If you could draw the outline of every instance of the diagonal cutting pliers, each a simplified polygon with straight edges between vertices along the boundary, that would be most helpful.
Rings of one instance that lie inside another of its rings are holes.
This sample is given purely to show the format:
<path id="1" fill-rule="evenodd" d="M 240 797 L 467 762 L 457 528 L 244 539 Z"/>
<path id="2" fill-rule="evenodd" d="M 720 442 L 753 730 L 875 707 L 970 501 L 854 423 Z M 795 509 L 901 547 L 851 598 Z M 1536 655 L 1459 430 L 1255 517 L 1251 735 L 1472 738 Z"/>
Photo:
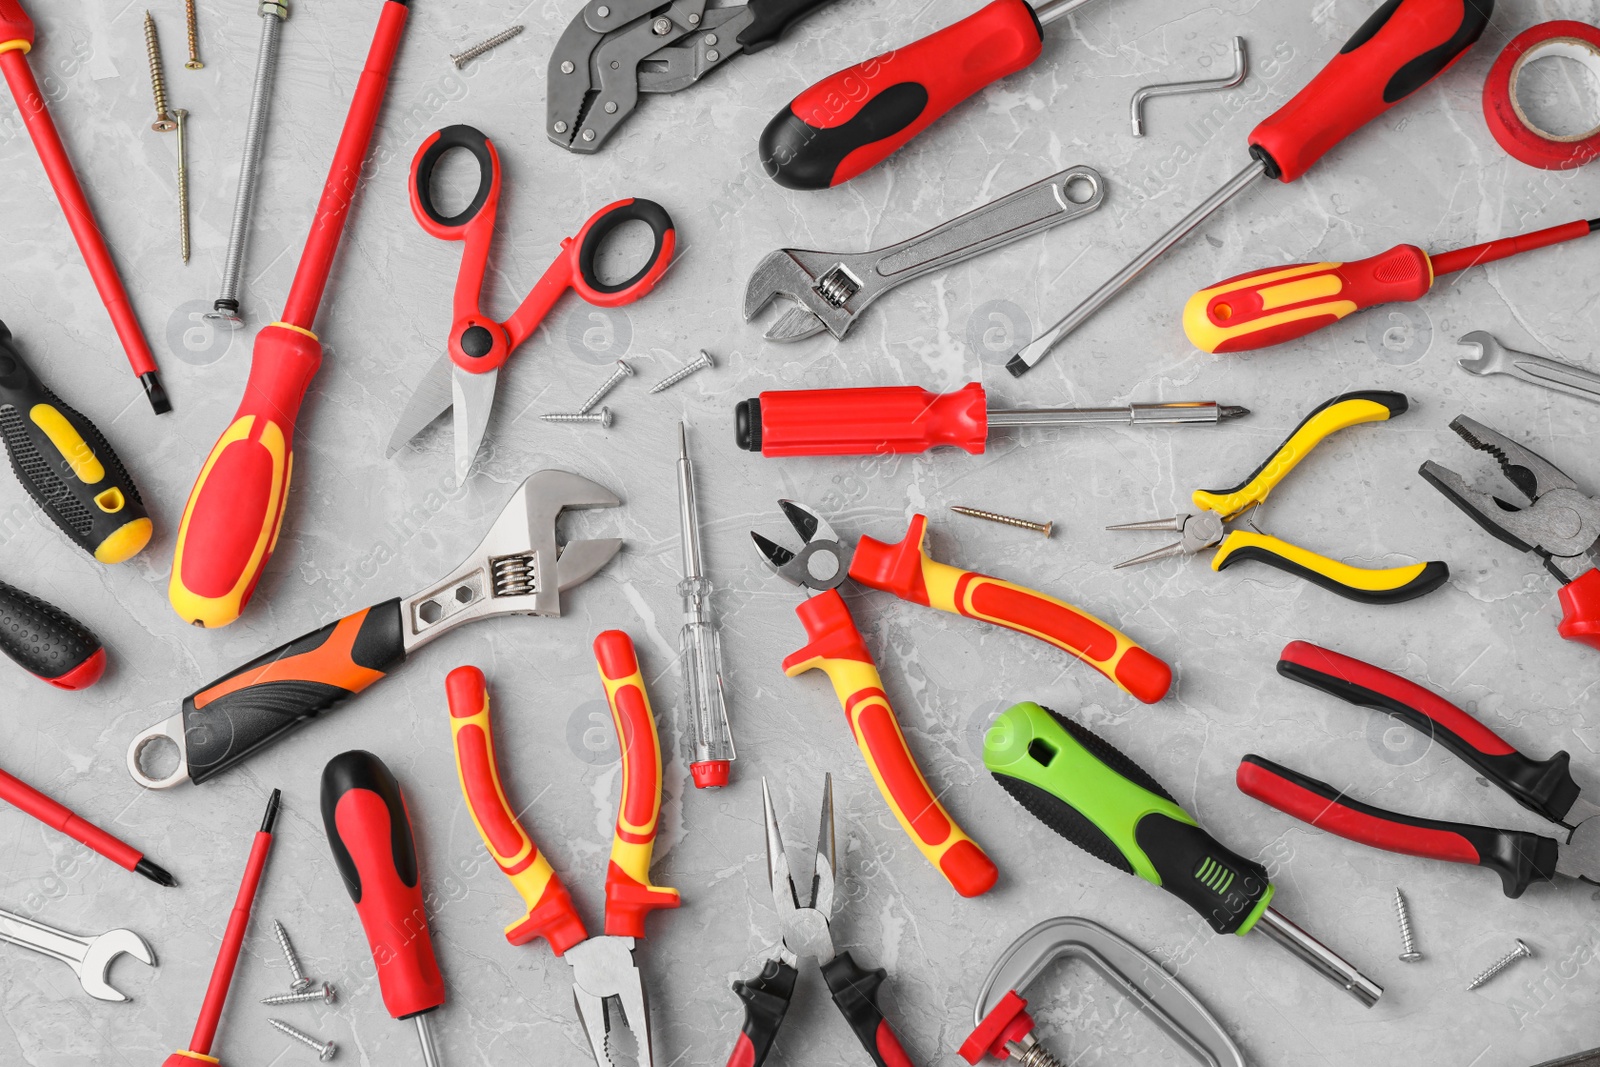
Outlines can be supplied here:
<path id="1" fill-rule="evenodd" d="M 1198 513 L 1113 525 L 1106 529 L 1121 531 L 1167 530 L 1182 534 L 1179 541 L 1116 564 L 1121 568 L 1216 548 L 1210 567 L 1217 572 L 1239 561 L 1258 561 L 1297 576 L 1347 598 L 1363 603 L 1392 604 L 1414 599 L 1436 589 L 1448 579 L 1448 565 L 1435 561 L 1391 568 L 1361 568 L 1332 559 L 1255 530 L 1229 529 L 1229 525 L 1261 503 L 1288 473 L 1329 435 L 1355 424 L 1387 420 L 1408 410 L 1408 399 L 1401 393 L 1385 391 L 1360 391 L 1335 396 L 1311 412 L 1267 460 L 1238 485 L 1228 489 L 1194 491 L 1192 498 Z"/>
<path id="2" fill-rule="evenodd" d="M 507 940 L 517 946 L 544 936 L 554 953 L 572 964 L 574 1001 L 597 1067 L 613 1067 L 623 1029 L 631 1035 L 641 1067 L 654 1067 L 647 999 L 634 953 L 650 911 L 680 906 L 679 891 L 650 884 L 649 868 L 659 821 L 661 794 L 661 760 L 658 734 L 632 641 L 621 631 L 607 631 L 595 638 L 594 649 L 622 755 L 622 788 L 606 879 L 603 935 L 590 936 L 558 874 L 521 825 L 503 790 L 494 748 L 484 676 L 477 667 L 458 667 L 445 679 L 458 774 L 469 811 L 488 852 L 528 905 L 525 916 L 505 929 Z"/>
<path id="3" fill-rule="evenodd" d="M 1526 757 L 1480 721 L 1436 693 L 1369 663 L 1299 640 L 1285 646 L 1277 666 L 1280 674 L 1360 706 L 1388 714 L 1439 742 L 1525 808 L 1559 827 L 1557 836 L 1407 816 L 1353 800 L 1343 791 L 1254 754 L 1243 757 L 1236 776 L 1242 792 L 1297 818 L 1342 837 L 1386 851 L 1487 867 L 1500 875 L 1506 897 L 1518 898 L 1531 884 L 1569 877 L 1600 886 L 1600 807 L 1584 797 L 1569 771 L 1570 754 L 1562 750 L 1542 761 Z"/>
<path id="4" fill-rule="evenodd" d="M 1557 629 L 1561 636 L 1600 649 L 1600 539 L 1600 500 L 1583 492 L 1571 478 L 1539 454 L 1464 415 L 1450 422 L 1450 428 L 1476 450 L 1489 452 L 1497 460 L 1506 479 L 1528 503 L 1522 506 L 1471 488 L 1459 474 L 1430 460 L 1421 465 L 1420 474 L 1489 534 L 1519 550 L 1541 556 L 1548 571 L 1563 584 L 1559 594 L 1564 616 Z"/>
<path id="5" fill-rule="evenodd" d="M 757 978 L 734 982 L 733 990 L 745 1004 L 745 1020 L 726 1067 L 761 1067 L 790 1006 L 798 976 L 798 962 L 806 957 L 815 961 L 839 1010 L 877 1067 L 910 1067 L 911 1062 L 876 1002 L 876 993 L 887 977 L 883 969 L 866 969 L 856 963 L 849 952 L 835 949 L 829 925 L 836 904 L 836 858 L 832 776 L 825 777 L 820 830 L 807 903 L 800 903 L 766 781 L 762 784 L 768 878 L 781 930 L 775 956 L 767 960 Z"/>

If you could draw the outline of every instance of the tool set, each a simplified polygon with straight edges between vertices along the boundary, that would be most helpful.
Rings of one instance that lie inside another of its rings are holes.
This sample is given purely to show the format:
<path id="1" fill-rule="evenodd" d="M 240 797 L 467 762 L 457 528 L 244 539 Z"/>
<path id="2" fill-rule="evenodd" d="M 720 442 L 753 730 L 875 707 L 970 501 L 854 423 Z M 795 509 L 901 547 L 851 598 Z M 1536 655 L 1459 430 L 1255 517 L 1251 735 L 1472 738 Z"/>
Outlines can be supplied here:
<path id="1" fill-rule="evenodd" d="M 1211 402 L 1171 402 L 1104 408 L 991 409 L 982 383 L 972 382 L 951 393 L 939 394 L 914 386 L 768 391 L 735 405 L 735 438 L 740 448 L 770 457 L 918 453 L 940 446 L 959 447 L 972 454 L 983 454 L 991 429 L 1093 425 L 1125 425 L 1213 424 L 1249 415 L 1248 408 Z"/>
<path id="2" fill-rule="evenodd" d="M 540 939 L 572 967 L 573 1041 L 603 1067 L 706 1060 L 651 1012 L 648 994 L 697 961 L 644 959 L 647 915 L 681 907 L 713 937 L 720 906 L 651 882 L 659 833 L 712 834 L 706 788 L 735 788 L 731 703 L 758 769 L 762 700 L 723 659 L 730 627 L 703 554 L 703 534 L 731 520 L 702 511 L 684 416 L 677 419 L 679 755 L 665 762 L 638 649 L 622 629 L 588 629 L 621 763 L 588 779 L 619 790 L 605 868 L 602 925 L 591 935 L 555 865 L 603 854 L 575 838 L 566 857 L 539 848 L 509 797 L 522 790 L 554 829 L 543 790 L 574 788 L 556 777 L 530 788 L 508 748 L 497 753 L 484 672 L 464 665 L 444 678 L 454 762 L 469 821 L 523 903 L 504 934 L 512 947 Z M 907 501 L 868 499 L 856 491 L 875 458 L 798 466 L 834 516 L 911 515 L 901 541 L 843 540 L 819 509 L 778 500 L 798 547 L 751 532 L 763 567 L 800 590 L 805 646 L 782 660 L 784 674 L 826 673 L 874 784 L 907 838 L 963 899 L 988 893 L 1000 873 L 925 776 L 890 698 L 846 597 L 847 582 L 1035 637 L 1106 676 L 1101 722 L 1170 694 L 1174 669 L 1115 628 L 1048 594 L 931 559 L 924 547 L 930 507 L 1051 537 L 1057 525 L 951 502 L 955 480 L 979 471 L 980 489 L 1032 484 L 1042 454 L 1023 449 L 959 468 L 919 461 Z M 210 780 L 377 681 L 435 638 L 482 617 L 563 615 L 562 595 L 612 563 L 620 537 L 559 537 L 564 510 L 620 508 L 618 494 L 580 474 L 543 468 L 524 478 L 471 554 L 444 577 L 287 642 L 199 689 L 128 745 L 128 772 L 146 789 Z M 183 620 L 208 629 L 230 624 L 247 606 L 283 532 L 300 408 L 323 356 L 314 328 L 357 191 L 381 191 L 384 156 L 368 158 L 412 3 L 378 0 L 378 20 L 280 320 L 258 331 L 242 402 L 196 476 L 173 546 L 168 598 Z M 569 288 L 593 308 L 618 309 L 652 293 L 684 246 L 665 207 L 637 195 L 611 201 L 588 217 L 504 321 L 484 310 L 502 191 L 501 149 L 476 127 L 455 123 L 423 137 L 400 181 L 423 233 L 462 245 L 443 355 L 389 375 L 416 382 L 387 443 L 390 458 L 449 411 L 453 459 L 448 485 L 484 505 L 468 481 L 492 419 L 501 366 L 550 319 Z M 1554 829 L 1542 833 L 1395 814 L 1253 752 L 1238 761 L 1238 790 L 1309 825 L 1385 851 L 1491 868 L 1514 899 L 1541 882 L 1600 882 L 1600 807 L 1582 793 L 1566 751 L 1533 760 L 1446 698 L 1375 665 L 1296 640 L 1278 658 L 1279 674 L 1394 719 L 1443 746 Z M 1029 814 L 1095 857 L 1178 896 L 1216 933 L 1263 934 L 1370 1008 L 1383 988 L 1277 911 L 1276 869 L 1223 846 L 1141 767 L 1077 722 L 1028 701 L 984 721 L 983 766 Z M 962 101 L 1042 56 L 1045 30 L 1088 0 L 995 0 L 961 22 L 813 84 L 767 125 L 751 162 L 788 189 L 827 189 L 876 166 Z M 1006 364 L 1019 377 L 1180 239 L 1262 177 L 1294 182 L 1339 143 L 1449 70 L 1487 28 L 1493 0 L 1371 0 L 1372 14 L 1310 82 L 1248 135 L 1250 165 Z M 892 1067 L 914 1062 L 878 1002 L 887 972 L 859 965 L 832 923 L 850 896 L 857 940 L 887 926 L 875 881 L 841 879 L 840 853 L 897 875 L 910 853 L 887 844 L 881 808 L 836 841 L 833 775 L 825 774 L 816 857 L 796 884 L 766 777 L 761 782 L 768 887 L 777 916 L 775 950 L 732 989 L 745 1009 L 728 1067 L 758 1067 L 768 1059 L 810 957 L 870 1063 Z M 746 5 L 586 0 L 548 56 L 545 136 L 573 154 L 595 153 L 648 93 L 677 92 L 740 52 L 760 51 L 826 0 L 752 0 Z M 1210 401 L 992 410 L 981 382 L 941 393 L 913 385 L 766 390 L 735 405 L 735 445 L 768 457 L 887 457 L 951 447 L 982 455 L 994 429 L 1234 423 L 1250 410 Z M 378 755 L 354 748 L 321 769 L 321 813 L 334 864 L 356 908 L 385 1010 L 417 1027 L 424 1067 L 440 1065 L 433 1027 L 447 994 L 428 914 L 443 899 L 426 880 L 411 819 L 441 802 L 420 780 L 409 797 Z M 855 254 L 780 248 L 759 261 L 745 284 L 744 320 L 784 297 L 765 340 L 845 339 L 864 310 L 895 286 L 1098 211 L 1113 185 L 1100 171 L 1077 164 L 994 200 L 957 181 L 941 190 L 951 203 L 988 201 L 913 238 Z M 1232 353 L 1292 342 L 1366 307 L 1423 298 L 1440 276 L 1592 234 L 1598 219 L 1576 221 L 1432 255 L 1408 243 L 1367 259 L 1254 269 L 1194 293 L 1181 313 L 1186 335 L 1202 353 Z M 1051 918 L 1004 949 L 979 990 L 962 1058 L 1058 1067 L 1022 994 L 1058 959 L 1082 959 L 1200 1064 L 1243 1067 L 1240 1047 L 1177 977 L 1189 963 L 1166 941 L 1162 963 L 1088 918 Z M 1192 513 L 1108 527 L 1179 535 L 1118 567 L 1210 551 L 1212 569 L 1259 561 L 1364 605 L 1400 605 L 1448 583 L 1444 561 L 1377 568 L 1350 565 L 1239 525 L 1314 448 L 1336 431 L 1408 412 L 1407 395 L 1368 388 L 1323 402 L 1237 487 L 1193 492 Z M 157 532 L 133 479 L 96 424 L 53 394 L 0 322 L 0 435 L 19 483 L 68 539 L 105 565 L 136 557 Z M 1540 557 L 1562 584 L 1560 636 L 1600 648 L 1600 501 L 1534 451 L 1464 415 L 1449 427 L 1495 460 L 1519 496 L 1489 494 L 1430 459 L 1419 473 L 1495 538 Z M 171 407 L 137 319 L 27 60 L 36 32 L 19 0 L 0 0 L 0 66 L 127 357 L 157 414 Z M 1495 60 L 1482 95 L 1489 132 L 1519 162 L 1570 170 L 1600 154 L 1600 129 L 1560 139 L 1531 120 L 1516 95 L 1526 66 L 1552 55 L 1600 69 L 1600 28 L 1567 20 L 1524 31 Z M 93 686 L 108 662 L 99 638 L 59 608 L 0 582 L 0 652 L 64 691 Z M 206 317 L 235 328 L 288 0 L 256 0 L 260 43 L 220 293 Z M 273 844 L 282 796 L 272 789 L 233 904 L 192 1037 L 166 1067 L 209 1063 Z M 0 940 L 66 962 L 92 999 L 126 1000 L 108 981 L 117 956 L 156 964 L 149 943 L 127 929 L 85 938 L 0 910 Z M 177 881 L 135 848 L 2 770 L 0 800 L 164 888 Z M 1504 348 L 1491 333 L 1471 331 L 1461 368 L 1600 401 L 1600 373 Z M 176 133 L 180 247 L 190 259 L 188 110 L 172 108 L 153 14 L 125 42 L 147 59 L 156 131 Z M 1155 480 L 1079 457 L 1082 499 L 1027 505 L 1081 530 L 1114 474 L 1122 488 Z M 640 371 L 622 342 L 581 404 L 540 421 L 613 427 L 607 396 Z M 827 341 L 812 360 L 776 367 L 755 349 L 727 362 L 774 382 L 813 385 L 834 362 L 872 363 Z M 290 979 L 261 1003 L 333 1006 L 340 994 L 307 975 L 282 923 L 271 924 Z M 1410 894 L 1345 894 L 1346 907 L 1394 912 L 1401 963 L 1421 963 Z M 1250 66 L 1244 38 L 1234 37 L 1232 75 L 1139 89 L 1130 104 L 1135 137 L 1149 97 L 1238 87 Z M 650 387 L 652 397 L 720 361 L 671 319 L 648 351 L 698 353 Z M 1016 870 L 1012 908 L 1044 877 L 1074 888 L 1093 875 L 1039 850 Z M 440 207 L 446 158 L 477 163 L 477 186 L 458 215 Z M 629 604 L 658 647 L 659 606 L 633 566 L 616 575 Z M 649 233 L 648 253 L 623 281 L 606 281 L 622 228 Z M 705 167 L 709 206 L 724 239 L 735 232 L 726 171 Z M 345 1044 L 270 1018 L 267 1023 L 326 1062 Z M 1474 991 L 1518 960 L 1558 943 L 1529 936 L 1471 981 Z M 671 538 L 644 513 L 618 516 L 661 561 Z M 1081 157 L 1085 134 L 1051 121 L 1049 159 Z M 795 212 L 802 233 L 820 220 L 751 173 L 769 210 Z M 518 24 L 449 57 L 457 71 L 525 30 Z M 1060 563 L 1063 537 L 1048 545 L 1011 537 L 995 548 Z M 970 690 L 1005 694 L 998 672 L 951 662 Z M 188 71 L 202 69 L 196 0 L 184 0 Z M 1170 744 L 1171 714 L 1140 709 L 1127 723 Z M 759 587 L 737 587 L 742 624 L 767 615 Z M 423 127 L 414 100 L 392 130 L 409 148 Z M 641 155 L 621 168 L 649 183 L 661 166 Z M 904 162 L 885 188 L 925 193 Z M 798 737 L 782 757 L 801 770 L 814 740 Z M 1442 930 L 1428 940 L 1427 963 L 1455 954 Z M 679 395 L 684 405 L 723 403 L 716 387 Z M 1264 667 L 1239 657 L 1229 677 L 1244 685 Z M 931 348 L 916 352 L 942 382 L 952 371 Z M 660 301 L 706 301 L 699 279 Z M 1038 828 L 1012 818 L 1007 828 L 1036 850 Z M 1305 875 L 1310 858 L 1289 856 L 1283 881 Z M 724 820 L 754 809 L 724 792 Z M 740 249 L 704 247 L 730 270 Z M 901 963 L 902 996 L 925 979 Z M 344 1003 L 365 1006 L 371 995 L 347 983 Z M 1076 74 L 1061 45 L 1052 78 Z M 1194 619 L 1154 620 L 1183 638 Z M 517 698 L 542 723 L 547 702 Z M 480 962 L 520 981 L 501 956 Z M 1114 355 L 1139 353 L 1131 333 Z"/>

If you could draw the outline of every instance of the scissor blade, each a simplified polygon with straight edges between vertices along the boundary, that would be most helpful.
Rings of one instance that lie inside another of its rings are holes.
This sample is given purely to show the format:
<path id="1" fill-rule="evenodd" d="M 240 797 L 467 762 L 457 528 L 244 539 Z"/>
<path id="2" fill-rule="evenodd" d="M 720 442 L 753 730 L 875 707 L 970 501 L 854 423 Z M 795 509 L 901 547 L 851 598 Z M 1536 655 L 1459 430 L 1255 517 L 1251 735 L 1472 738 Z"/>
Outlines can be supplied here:
<path id="1" fill-rule="evenodd" d="M 497 385 L 498 369 L 476 374 L 454 367 L 450 380 L 453 404 L 453 418 L 456 484 L 463 485 L 485 435 Z"/>
<path id="2" fill-rule="evenodd" d="M 442 356 L 432 365 L 418 383 L 393 432 L 387 446 L 386 458 L 390 458 L 451 407 L 451 372 L 453 365 L 448 356 Z"/>

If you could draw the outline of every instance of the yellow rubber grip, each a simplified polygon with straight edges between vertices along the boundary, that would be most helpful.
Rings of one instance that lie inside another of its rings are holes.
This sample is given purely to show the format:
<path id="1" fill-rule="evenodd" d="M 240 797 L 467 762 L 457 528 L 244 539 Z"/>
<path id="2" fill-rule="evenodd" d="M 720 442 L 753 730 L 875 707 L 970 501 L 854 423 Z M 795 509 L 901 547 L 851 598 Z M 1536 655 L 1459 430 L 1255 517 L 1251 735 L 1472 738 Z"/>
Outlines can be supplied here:
<path id="1" fill-rule="evenodd" d="M 1348 298 L 1338 299 L 1344 288 L 1342 279 L 1334 271 L 1343 264 L 1332 262 L 1293 265 L 1280 270 L 1241 275 L 1197 292 L 1188 299 L 1182 313 L 1182 325 L 1191 343 L 1204 352 L 1215 353 L 1227 342 L 1238 337 L 1263 333 L 1285 323 L 1328 315 L 1338 320 L 1358 309 L 1358 305 Z M 1254 290 L 1266 314 L 1242 315 L 1236 325 L 1217 324 L 1208 313 L 1215 297 L 1241 293 Z M 1319 298 L 1326 298 L 1323 303 L 1274 314 L 1273 309 Z"/>
<path id="2" fill-rule="evenodd" d="M 1212 569 L 1219 571 L 1235 562 L 1254 560 L 1298 576 L 1350 599 L 1365 603 L 1395 603 L 1415 598 L 1437 588 L 1449 576 L 1446 565 L 1437 561 L 1390 568 L 1362 568 L 1326 557 L 1269 535 L 1247 530 L 1234 530 L 1224 538 L 1212 559 Z"/>

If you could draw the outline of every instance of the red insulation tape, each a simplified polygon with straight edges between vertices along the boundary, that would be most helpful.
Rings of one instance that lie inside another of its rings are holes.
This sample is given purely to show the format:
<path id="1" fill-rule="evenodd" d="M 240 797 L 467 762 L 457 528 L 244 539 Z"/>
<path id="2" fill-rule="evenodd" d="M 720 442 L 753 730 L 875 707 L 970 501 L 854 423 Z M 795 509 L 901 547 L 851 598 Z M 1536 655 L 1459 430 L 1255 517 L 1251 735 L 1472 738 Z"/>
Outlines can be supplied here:
<path id="1" fill-rule="evenodd" d="M 1600 157 L 1600 124 L 1581 134 L 1562 136 L 1540 129 L 1527 116 L 1517 99 L 1517 82 L 1525 66 L 1534 60 L 1549 57 L 1565 57 L 1585 65 L 1600 81 L 1600 27 L 1568 19 L 1537 24 L 1514 38 L 1499 55 L 1488 76 L 1483 93 L 1484 112 L 1489 129 L 1500 146 L 1515 159 L 1531 166 L 1551 170 L 1573 169 Z"/>

